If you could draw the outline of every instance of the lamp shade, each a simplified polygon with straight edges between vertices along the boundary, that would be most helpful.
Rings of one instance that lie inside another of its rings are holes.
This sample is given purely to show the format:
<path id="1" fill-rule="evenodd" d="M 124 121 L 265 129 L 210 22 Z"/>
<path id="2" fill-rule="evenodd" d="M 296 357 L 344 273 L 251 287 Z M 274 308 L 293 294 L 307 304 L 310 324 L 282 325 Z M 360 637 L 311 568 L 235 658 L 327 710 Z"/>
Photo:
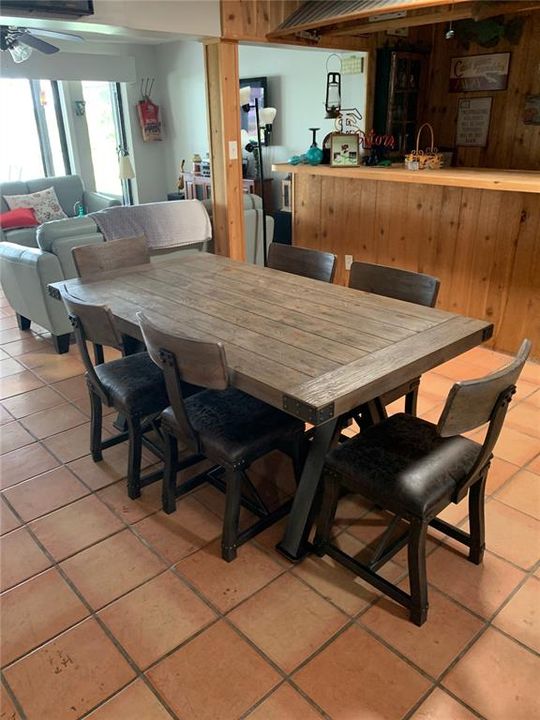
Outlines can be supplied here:
<path id="1" fill-rule="evenodd" d="M 265 107 L 260 110 L 259 116 L 261 125 L 271 126 L 273 123 L 276 116 L 277 110 L 272 107 Z"/>
<path id="2" fill-rule="evenodd" d="M 242 128 L 240 133 L 241 145 L 242 148 L 245 148 L 248 143 L 250 142 L 250 138 L 248 132 L 244 129 Z"/>
<path id="3" fill-rule="evenodd" d="M 8 50 L 12 58 L 15 63 L 20 63 L 25 61 L 31 56 L 32 52 L 32 48 L 21 42 L 17 41 L 10 46 Z"/>
<path id="4" fill-rule="evenodd" d="M 243 106 L 249 105 L 251 100 L 251 86 L 247 86 L 245 87 L 240 88 L 240 105 Z"/>
<path id="5" fill-rule="evenodd" d="M 135 177 L 134 169 L 131 163 L 129 155 L 121 155 L 119 159 L 119 176 L 121 180 L 126 180 L 131 179 Z"/>

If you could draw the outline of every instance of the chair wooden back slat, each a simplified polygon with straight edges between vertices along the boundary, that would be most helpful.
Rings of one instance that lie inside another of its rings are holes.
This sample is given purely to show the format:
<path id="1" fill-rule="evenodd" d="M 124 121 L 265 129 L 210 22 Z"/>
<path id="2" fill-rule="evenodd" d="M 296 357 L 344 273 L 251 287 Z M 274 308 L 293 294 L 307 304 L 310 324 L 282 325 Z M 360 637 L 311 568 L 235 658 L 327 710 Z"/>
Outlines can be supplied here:
<path id="1" fill-rule="evenodd" d="M 447 437 L 464 433 L 479 427 L 493 419 L 493 414 L 498 401 L 502 394 L 507 392 L 512 393 L 531 349 L 531 342 L 525 338 L 515 358 L 506 366 L 482 378 L 458 382 L 453 385 L 448 396 L 437 426 L 438 433 L 443 437 Z"/>
<path id="2" fill-rule="evenodd" d="M 272 242 L 269 246 L 268 253 L 267 266 L 270 268 L 326 282 L 332 282 L 335 274 L 336 256 L 332 253 Z"/>
<path id="3" fill-rule="evenodd" d="M 118 331 L 114 318 L 108 306 L 91 304 L 83 301 L 70 294 L 66 287 L 62 294 L 63 300 L 70 317 L 77 319 L 79 331 L 82 339 L 89 342 L 122 350 L 123 346 L 122 336 Z"/>
<path id="4" fill-rule="evenodd" d="M 117 328 L 112 313 L 106 305 L 95 305 L 87 303 L 75 297 L 64 288 L 62 298 L 73 326 L 76 340 L 87 375 L 88 380 L 102 400 L 108 404 L 108 398 L 107 393 L 96 373 L 88 348 L 88 343 L 93 343 L 95 359 L 95 365 L 104 363 L 103 346 L 112 347 L 124 352 L 123 339 Z"/>
<path id="5" fill-rule="evenodd" d="M 87 278 L 101 274 L 105 272 L 149 263 L 150 257 L 145 236 L 115 240 L 96 244 L 79 246 L 72 249 L 72 255 L 79 278 Z"/>
<path id="6" fill-rule="evenodd" d="M 185 409 L 182 388 L 182 382 L 214 390 L 225 390 L 229 385 L 229 375 L 226 363 L 225 350 L 221 343 L 196 340 L 171 334 L 156 326 L 141 312 L 137 316 L 146 346 L 151 358 L 163 371 L 170 403 L 184 440 L 193 450 L 199 451 L 198 437 L 190 422 Z"/>
<path id="7" fill-rule="evenodd" d="M 430 307 L 435 306 L 440 285 L 440 281 L 435 277 L 425 274 L 387 266 L 362 262 L 353 262 L 350 269 L 349 282 L 349 288 L 364 291 Z"/>

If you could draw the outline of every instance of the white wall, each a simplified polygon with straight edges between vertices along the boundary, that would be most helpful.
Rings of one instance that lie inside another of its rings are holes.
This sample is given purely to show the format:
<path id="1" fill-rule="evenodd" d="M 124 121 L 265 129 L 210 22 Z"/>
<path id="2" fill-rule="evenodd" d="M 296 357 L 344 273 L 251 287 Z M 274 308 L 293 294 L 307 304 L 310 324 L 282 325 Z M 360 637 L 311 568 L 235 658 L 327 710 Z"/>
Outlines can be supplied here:
<path id="1" fill-rule="evenodd" d="M 219 37 L 221 25 L 219 0 L 94 0 L 94 15 L 82 20 L 89 24 L 96 23 L 124 27 L 140 30 L 170 32 L 197 37 Z"/>
<path id="2" fill-rule="evenodd" d="M 291 155 L 304 153 L 311 143 L 310 127 L 318 127 L 317 140 L 320 147 L 326 134 L 334 129 L 334 121 L 325 119 L 326 63 L 331 51 L 326 50 L 273 47 L 242 44 L 239 48 L 239 70 L 240 78 L 267 76 L 269 104 L 278 109 L 270 144 L 264 151 L 266 176 L 270 178 L 270 167 L 273 162 L 285 162 Z M 342 107 L 356 107 L 365 116 L 366 90 L 366 74 L 342 75 Z M 274 174 L 274 199 L 278 203 L 280 195 L 280 179 L 283 175 Z M 338 65 L 335 58 L 328 63 L 330 71 L 336 70 Z M 348 56 L 353 55 L 350 51 L 339 55 Z M 366 53 L 353 53 L 362 56 Z"/>
<path id="3" fill-rule="evenodd" d="M 164 160 L 164 171 L 169 192 L 174 192 L 182 159 L 186 160 L 185 171 L 190 170 L 193 153 L 198 153 L 204 158 L 209 149 L 207 119 L 203 44 L 193 41 L 179 41 L 162 44 L 156 47 L 157 71 L 163 96 L 162 111 L 165 155 Z"/>

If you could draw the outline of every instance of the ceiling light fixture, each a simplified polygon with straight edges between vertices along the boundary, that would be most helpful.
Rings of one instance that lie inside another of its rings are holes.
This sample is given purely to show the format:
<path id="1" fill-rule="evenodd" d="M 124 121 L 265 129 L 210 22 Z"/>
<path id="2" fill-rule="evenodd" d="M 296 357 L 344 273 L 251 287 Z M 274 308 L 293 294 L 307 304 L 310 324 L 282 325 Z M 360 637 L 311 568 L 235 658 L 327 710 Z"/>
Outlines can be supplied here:
<path id="1" fill-rule="evenodd" d="M 7 48 L 12 58 L 15 63 L 21 63 L 27 60 L 31 56 L 32 52 L 32 48 L 25 44 L 19 41 L 15 41 Z"/>

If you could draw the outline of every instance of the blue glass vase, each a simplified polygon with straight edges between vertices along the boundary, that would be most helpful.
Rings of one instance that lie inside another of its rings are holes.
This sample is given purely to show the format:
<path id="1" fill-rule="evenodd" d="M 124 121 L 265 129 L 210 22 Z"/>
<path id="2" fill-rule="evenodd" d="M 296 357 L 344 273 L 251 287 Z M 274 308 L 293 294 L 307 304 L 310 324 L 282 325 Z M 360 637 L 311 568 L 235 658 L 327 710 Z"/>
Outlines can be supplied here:
<path id="1" fill-rule="evenodd" d="M 308 150 L 306 151 L 305 155 L 307 163 L 311 165 L 317 165 L 321 163 L 323 157 L 323 153 L 322 149 L 318 147 L 316 140 L 316 132 L 321 128 L 310 128 L 310 130 L 313 134 L 312 143 Z"/>

